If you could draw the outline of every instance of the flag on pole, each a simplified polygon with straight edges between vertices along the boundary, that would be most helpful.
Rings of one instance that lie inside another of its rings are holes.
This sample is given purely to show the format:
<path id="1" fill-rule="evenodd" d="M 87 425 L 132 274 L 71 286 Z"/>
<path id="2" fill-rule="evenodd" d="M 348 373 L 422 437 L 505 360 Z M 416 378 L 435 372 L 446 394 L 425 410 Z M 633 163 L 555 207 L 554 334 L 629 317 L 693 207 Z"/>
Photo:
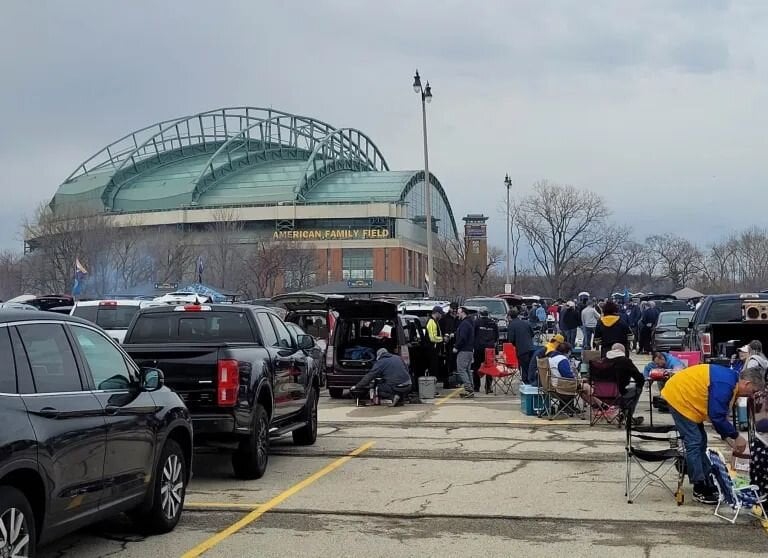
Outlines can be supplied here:
<path id="1" fill-rule="evenodd" d="M 202 279 L 204 268 L 204 263 L 202 257 L 203 256 L 199 256 L 197 260 L 197 268 L 196 266 L 197 274 L 197 281 L 198 283 L 202 283 Z"/>
<path id="2" fill-rule="evenodd" d="M 76 258 L 74 269 L 74 280 L 72 290 L 72 296 L 75 297 L 80 295 L 83 289 L 83 284 L 85 279 L 88 274 L 87 270 L 80 261 L 79 258 Z"/>

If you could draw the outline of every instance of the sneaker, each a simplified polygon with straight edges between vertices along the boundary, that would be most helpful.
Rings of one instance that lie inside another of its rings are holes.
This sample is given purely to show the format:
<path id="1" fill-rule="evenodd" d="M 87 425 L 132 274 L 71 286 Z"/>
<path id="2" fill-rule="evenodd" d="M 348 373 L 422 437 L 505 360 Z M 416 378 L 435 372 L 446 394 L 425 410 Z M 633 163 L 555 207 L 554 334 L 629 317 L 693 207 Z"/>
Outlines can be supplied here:
<path id="1" fill-rule="evenodd" d="M 643 416 L 639 416 L 637 417 L 633 417 L 632 420 L 632 426 L 639 426 L 643 424 L 644 422 L 644 418 Z"/>
<path id="2" fill-rule="evenodd" d="M 465 399 L 474 398 L 475 395 L 474 392 L 470 391 L 465 391 L 460 394 L 460 397 Z"/>
<path id="3" fill-rule="evenodd" d="M 379 403 L 381 405 L 393 406 L 393 401 L 388 399 L 381 399 Z"/>
<path id="4" fill-rule="evenodd" d="M 719 495 L 716 489 L 705 484 L 700 485 L 694 485 L 693 492 L 693 497 L 697 502 L 708 505 L 716 505 L 719 500 Z"/>
<path id="5" fill-rule="evenodd" d="M 389 406 L 391 407 L 395 407 L 401 404 L 401 396 L 396 394 L 393 398 Z"/>

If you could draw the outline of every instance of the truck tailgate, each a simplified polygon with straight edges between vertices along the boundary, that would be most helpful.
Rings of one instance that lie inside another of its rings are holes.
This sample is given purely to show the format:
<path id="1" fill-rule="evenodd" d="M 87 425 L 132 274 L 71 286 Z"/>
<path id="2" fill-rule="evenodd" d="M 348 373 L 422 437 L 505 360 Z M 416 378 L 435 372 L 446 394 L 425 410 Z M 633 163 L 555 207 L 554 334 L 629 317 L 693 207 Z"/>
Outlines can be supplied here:
<path id="1" fill-rule="evenodd" d="M 124 345 L 124 348 L 140 367 L 156 367 L 163 371 L 166 385 L 178 393 L 191 411 L 213 411 L 217 409 L 216 396 L 219 352 L 226 345 L 218 344 L 201 344 L 189 345 L 185 344 L 143 345 Z"/>

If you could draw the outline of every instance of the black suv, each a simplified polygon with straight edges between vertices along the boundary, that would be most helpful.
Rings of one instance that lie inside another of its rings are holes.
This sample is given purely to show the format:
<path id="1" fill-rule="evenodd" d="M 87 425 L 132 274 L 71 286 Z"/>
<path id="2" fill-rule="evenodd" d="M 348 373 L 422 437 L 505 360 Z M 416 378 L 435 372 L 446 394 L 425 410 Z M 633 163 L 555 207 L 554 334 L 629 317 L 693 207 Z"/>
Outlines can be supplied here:
<path id="1" fill-rule="evenodd" d="M 164 385 L 162 373 L 156 369 L 141 369 L 101 330 L 82 319 L 45 312 L 8 311 L 0 312 L 0 420 L 4 426 L 0 431 L 0 556 L 34 556 L 36 546 L 114 513 L 130 512 L 144 530 L 157 533 L 173 530 L 180 517 L 191 469 L 192 430 L 190 417 L 181 399 Z"/>

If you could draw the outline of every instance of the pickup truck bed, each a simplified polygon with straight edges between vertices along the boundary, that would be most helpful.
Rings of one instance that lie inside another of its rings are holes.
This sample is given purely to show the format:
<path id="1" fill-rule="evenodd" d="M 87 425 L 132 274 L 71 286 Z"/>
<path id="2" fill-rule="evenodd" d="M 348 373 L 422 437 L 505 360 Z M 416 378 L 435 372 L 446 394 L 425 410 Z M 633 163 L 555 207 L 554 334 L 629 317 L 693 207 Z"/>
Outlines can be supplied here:
<path id="1" fill-rule="evenodd" d="M 155 367 L 163 371 L 166 385 L 178 393 L 186 404 L 192 417 L 195 445 L 233 450 L 233 467 L 237 476 L 243 478 L 260 478 L 266 470 L 270 435 L 293 433 L 294 442 L 301 445 L 314 443 L 317 435 L 317 410 L 319 378 L 307 365 L 306 347 L 312 339 L 293 339 L 281 319 L 269 309 L 242 305 L 187 305 L 145 308 L 139 312 L 128 330 L 123 347 L 139 366 Z"/>

